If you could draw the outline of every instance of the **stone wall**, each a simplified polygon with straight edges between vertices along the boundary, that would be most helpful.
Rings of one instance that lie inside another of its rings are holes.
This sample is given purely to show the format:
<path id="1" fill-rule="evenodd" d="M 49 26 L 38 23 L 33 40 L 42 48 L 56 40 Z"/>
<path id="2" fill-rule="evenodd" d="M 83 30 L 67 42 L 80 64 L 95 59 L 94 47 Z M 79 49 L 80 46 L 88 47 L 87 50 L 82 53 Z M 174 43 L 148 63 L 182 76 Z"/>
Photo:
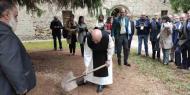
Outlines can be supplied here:
<path id="1" fill-rule="evenodd" d="M 148 15 L 154 15 L 156 13 L 160 13 L 162 9 L 163 10 L 167 10 L 170 12 L 168 13 L 173 13 L 173 12 L 170 7 L 171 7 L 168 1 L 165 5 L 164 3 L 163 5 L 162 0 L 105 0 L 106 3 L 102 6 L 105 6 L 103 7 L 107 9 L 111 9 L 118 6 L 126 6 L 128 8 L 129 12 L 133 14 L 134 16 L 138 16 L 139 15 L 143 12 L 147 14 Z"/>
<path id="2" fill-rule="evenodd" d="M 39 17 L 34 14 L 27 14 L 25 8 L 20 8 L 19 11 L 19 15 L 18 19 L 19 19 L 18 27 L 16 33 L 22 40 L 44 39 L 50 39 L 51 37 L 51 31 L 49 28 L 50 22 L 52 21 L 53 17 L 54 16 L 58 16 L 61 21 L 62 21 L 62 10 L 59 10 L 54 7 L 52 6 L 54 5 L 43 4 L 45 5 L 40 5 L 41 7 L 44 11 L 41 17 Z M 168 10 L 169 13 L 173 13 L 173 12 L 170 8 L 170 7 L 169 3 L 165 4 L 162 4 L 161 1 L 163 0 L 105 0 L 105 1 L 103 4 L 102 11 L 104 15 L 110 15 L 111 11 L 118 7 L 123 6 L 127 8 L 131 14 L 138 17 L 141 13 L 145 13 L 150 16 L 155 14 L 156 13 L 161 13 L 161 10 Z M 79 16 L 84 16 L 87 24 L 88 24 L 88 27 L 92 27 L 94 26 L 96 22 L 96 18 L 95 16 L 93 17 L 88 14 L 88 12 L 87 8 L 83 9 L 80 9 L 80 8 L 72 12 L 75 14 L 75 20 L 77 21 Z M 106 12 L 109 11 L 109 13 Z"/>

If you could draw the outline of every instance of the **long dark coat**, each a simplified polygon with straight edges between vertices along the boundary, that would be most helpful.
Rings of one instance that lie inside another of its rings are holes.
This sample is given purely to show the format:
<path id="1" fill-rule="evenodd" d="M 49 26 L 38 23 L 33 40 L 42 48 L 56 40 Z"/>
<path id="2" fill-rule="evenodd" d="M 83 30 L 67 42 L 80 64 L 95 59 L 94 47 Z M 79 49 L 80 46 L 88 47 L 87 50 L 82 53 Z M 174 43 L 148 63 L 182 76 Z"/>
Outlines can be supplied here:
<path id="1" fill-rule="evenodd" d="M 32 89 L 36 84 L 36 78 L 34 70 L 32 66 L 32 63 L 29 56 L 26 51 L 23 45 L 16 35 L 15 35 L 10 26 L 0 21 L 0 95 L 14 95 L 22 93 L 27 89 L 28 91 Z"/>

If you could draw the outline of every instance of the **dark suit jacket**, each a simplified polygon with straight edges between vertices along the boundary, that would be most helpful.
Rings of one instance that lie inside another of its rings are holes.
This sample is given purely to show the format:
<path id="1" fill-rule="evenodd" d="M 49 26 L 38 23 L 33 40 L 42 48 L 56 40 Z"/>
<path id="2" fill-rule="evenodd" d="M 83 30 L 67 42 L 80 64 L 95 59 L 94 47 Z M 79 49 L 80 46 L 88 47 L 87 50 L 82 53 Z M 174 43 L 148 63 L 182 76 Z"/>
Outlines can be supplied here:
<path id="1" fill-rule="evenodd" d="M 14 95 L 22 93 L 27 89 L 28 91 L 32 89 L 36 84 L 36 78 L 34 70 L 32 66 L 32 62 L 23 45 L 16 35 L 15 35 L 10 26 L 0 21 L 0 95 Z"/>
<path id="2" fill-rule="evenodd" d="M 131 24 L 131 34 L 129 35 L 134 35 L 135 29 L 134 21 L 130 20 Z"/>
<path id="3" fill-rule="evenodd" d="M 112 26 L 112 34 L 110 34 L 116 38 L 120 35 L 121 24 L 120 26 L 121 22 L 121 17 L 116 17 L 118 18 L 114 19 Z M 126 16 L 125 19 L 125 26 L 127 34 L 126 32 L 127 36 L 129 34 L 128 31 L 128 24 L 129 20 Z"/>
<path id="4" fill-rule="evenodd" d="M 52 30 L 52 34 L 53 36 L 57 35 L 61 35 L 61 29 L 63 29 L 63 25 L 62 25 L 61 21 L 57 20 L 58 21 L 54 20 L 51 22 L 50 29 Z"/>
<path id="5" fill-rule="evenodd" d="M 156 21 L 152 21 L 150 24 L 150 30 L 151 28 L 150 37 L 150 41 L 155 41 L 155 42 L 160 40 L 157 38 L 157 37 L 160 32 L 161 26 L 161 24 L 160 23 Z M 154 27 L 154 22 L 156 25 Z"/>
<path id="6" fill-rule="evenodd" d="M 149 20 L 145 19 L 147 20 L 142 19 L 140 19 L 136 21 L 136 22 L 137 35 L 149 35 L 150 24 Z M 142 31 L 140 28 L 141 25 L 145 26 L 144 27 L 144 29 Z"/>

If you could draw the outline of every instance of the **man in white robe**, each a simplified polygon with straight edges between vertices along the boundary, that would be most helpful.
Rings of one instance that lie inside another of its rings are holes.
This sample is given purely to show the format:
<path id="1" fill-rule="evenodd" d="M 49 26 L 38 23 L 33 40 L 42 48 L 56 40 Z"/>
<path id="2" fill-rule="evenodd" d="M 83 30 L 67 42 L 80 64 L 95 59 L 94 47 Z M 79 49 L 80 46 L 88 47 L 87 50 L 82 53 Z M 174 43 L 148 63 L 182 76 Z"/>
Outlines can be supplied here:
<path id="1" fill-rule="evenodd" d="M 112 84 L 113 83 L 112 72 L 112 56 L 114 52 L 114 43 L 110 35 L 107 33 L 103 31 L 101 31 L 97 29 L 96 29 L 87 35 L 87 37 L 85 42 L 84 51 L 84 61 L 86 69 L 86 72 L 90 72 L 88 71 L 91 70 L 105 64 L 107 64 L 107 67 L 106 67 L 88 75 L 85 78 L 86 81 L 99 85 L 97 87 L 97 92 L 102 92 L 104 87 L 103 86 Z"/>

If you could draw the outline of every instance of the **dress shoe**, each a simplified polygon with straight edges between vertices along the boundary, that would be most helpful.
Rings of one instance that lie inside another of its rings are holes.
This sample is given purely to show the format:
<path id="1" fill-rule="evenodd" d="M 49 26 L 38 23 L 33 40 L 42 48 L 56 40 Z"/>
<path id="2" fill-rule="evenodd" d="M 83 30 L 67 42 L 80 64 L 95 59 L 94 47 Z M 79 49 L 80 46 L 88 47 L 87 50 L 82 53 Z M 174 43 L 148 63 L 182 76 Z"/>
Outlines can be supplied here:
<path id="1" fill-rule="evenodd" d="M 170 65 L 167 63 L 162 63 L 165 65 Z"/>
<path id="2" fill-rule="evenodd" d="M 129 67 L 131 67 L 131 65 L 129 64 L 123 64 Z"/>
<path id="3" fill-rule="evenodd" d="M 103 91 L 103 85 L 98 85 L 97 88 L 97 93 L 99 93 Z"/>
<path id="4" fill-rule="evenodd" d="M 183 69 L 183 66 L 177 66 L 177 69 Z"/>
<path id="5" fill-rule="evenodd" d="M 175 62 L 172 60 L 168 61 L 171 62 Z"/>
<path id="6" fill-rule="evenodd" d="M 77 85 L 79 86 L 87 84 L 87 81 L 84 80 L 84 78 L 80 78 L 82 79 L 77 80 Z"/>
<path id="7" fill-rule="evenodd" d="M 121 60 L 118 60 L 118 65 L 121 65 Z"/>
<path id="8" fill-rule="evenodd" d="M 161 62 L 162 62 L 161 58 L 157 58 L 158 61 Z"/>

